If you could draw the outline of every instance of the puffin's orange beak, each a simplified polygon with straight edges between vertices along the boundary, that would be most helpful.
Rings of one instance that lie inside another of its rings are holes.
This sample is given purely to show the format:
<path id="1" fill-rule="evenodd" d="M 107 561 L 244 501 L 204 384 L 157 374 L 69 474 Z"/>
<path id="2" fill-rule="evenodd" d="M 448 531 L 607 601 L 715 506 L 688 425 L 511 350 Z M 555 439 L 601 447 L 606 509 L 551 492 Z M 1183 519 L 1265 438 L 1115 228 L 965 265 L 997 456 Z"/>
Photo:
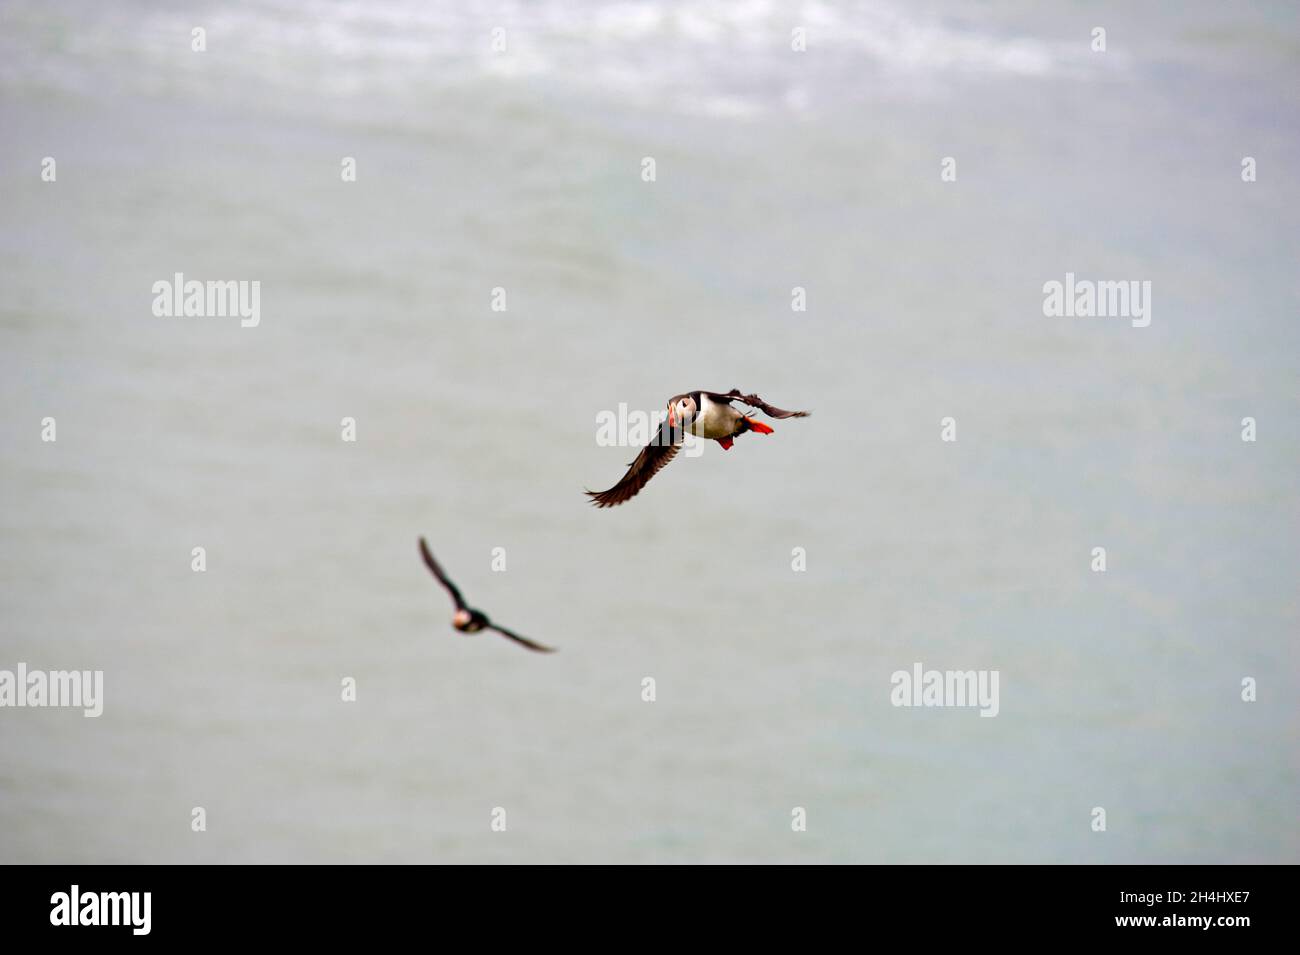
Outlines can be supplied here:
<path id="1" fill-rule="evenodd" d="M 669 411 L 668 421 L 671 429 L 677 427 L 677 418 L 675 412 L 675 410 L 670 408 Z"/>

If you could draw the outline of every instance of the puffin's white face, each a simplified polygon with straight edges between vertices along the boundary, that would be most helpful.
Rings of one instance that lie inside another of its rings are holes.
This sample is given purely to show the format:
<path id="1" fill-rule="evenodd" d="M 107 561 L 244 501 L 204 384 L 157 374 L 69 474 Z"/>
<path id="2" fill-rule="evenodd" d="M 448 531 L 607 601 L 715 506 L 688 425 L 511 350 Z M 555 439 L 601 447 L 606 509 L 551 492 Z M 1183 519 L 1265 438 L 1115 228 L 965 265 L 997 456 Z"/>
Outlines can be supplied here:
<path id="1" fill-rule="evenodd" d="M 689 396 L 682 396 L 669 402 L 668 408 L 669 414 L 668 420 L 670 427 L 677 427 L 679 423 L 684 426 L 694 420 L 698 410 L 695 400 Z"/>
<path id="2" fill-rule="evenodd" d="M 458 609 L 453 618 L 453 625 L 459 627 L 464 626 L 470 623 L 472 617 L 469 611 L 464 609 Z"/>

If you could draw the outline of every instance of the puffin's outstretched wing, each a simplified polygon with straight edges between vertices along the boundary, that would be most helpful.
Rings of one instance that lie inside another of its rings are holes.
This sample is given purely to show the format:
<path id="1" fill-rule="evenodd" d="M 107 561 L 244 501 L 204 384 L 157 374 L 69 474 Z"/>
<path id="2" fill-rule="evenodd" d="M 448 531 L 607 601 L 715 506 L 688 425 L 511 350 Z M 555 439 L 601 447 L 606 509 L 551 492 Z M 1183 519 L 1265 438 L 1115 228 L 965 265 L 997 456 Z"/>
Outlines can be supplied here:
<path id="1" fill-rule="evenodd" d="M 422 536 L 419 540 L 419 546 L 424 562 L 431 572 L 450 594 L 458 610 L 467 609 L 460 592 L 456 586 L 446 575 L 434 558 L 424 538 Z"/>
<path id="2" fill-rule="evenodd" d="M 512 632 L 493 623 L 489 623 L 486 628 L 497 632 L 508 638 L 513 640 L 534 651 L 546 653 L 555 652 L 555 648 L 542 645 Z"/>
<path id="3" fill-rule="evenodd" d="M 637 455 L 622 479 L 613 487 L 601 492 L 586 491 L 598 508 L 611 507 L 625 502 L 639 493 L 646 483 L 675 457 L 684 439 L 682 428 L 671 428 L 665 419 L 652 441 Z"/>
<path id="4" fill-rule="evenodd" d="M 809 416 L 810 412 L 804 411 L 789 411 L 775 407 L 765 402 L 756 395 L 750 394 L 742 394 L 740 390 L 734 388 L 729 392 L 724 394 L 705 392 L 710 398 L 718 401 L 729 402 L 733 400 L 738 400 L 745 404 L 759 409 L 769 416 L 778 419 Z"/>

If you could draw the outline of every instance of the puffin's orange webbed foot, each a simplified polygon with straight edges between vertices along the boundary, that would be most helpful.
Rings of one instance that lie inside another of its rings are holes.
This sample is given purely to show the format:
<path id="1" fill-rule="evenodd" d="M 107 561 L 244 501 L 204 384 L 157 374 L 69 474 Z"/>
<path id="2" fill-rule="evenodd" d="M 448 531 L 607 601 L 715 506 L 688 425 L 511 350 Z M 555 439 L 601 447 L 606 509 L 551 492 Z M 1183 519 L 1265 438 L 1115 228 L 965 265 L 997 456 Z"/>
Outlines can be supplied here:
<path id="1" fill-rule="evenodd" d="M 775 432 L 772 428 L 763 423 L 751 418 L 745 417 L 744 420 L 751 431 L 762 434 L 770 434 Z"/>

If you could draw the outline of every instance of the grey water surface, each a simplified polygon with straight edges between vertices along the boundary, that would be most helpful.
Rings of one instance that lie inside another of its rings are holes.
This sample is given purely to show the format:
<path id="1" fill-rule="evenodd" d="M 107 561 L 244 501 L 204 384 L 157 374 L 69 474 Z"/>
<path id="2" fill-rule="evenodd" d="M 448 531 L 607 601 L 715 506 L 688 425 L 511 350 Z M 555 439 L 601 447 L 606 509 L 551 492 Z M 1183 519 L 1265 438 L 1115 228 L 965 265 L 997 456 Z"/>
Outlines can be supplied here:
<path id="1" fill-rule="evenodd" d="M 3 2 L 0 10 L 0 666 L 104 671 L 104 712 L 0 708 L 0 862 L 1298 862 L 1297 527 L 1300 15 L 1288 4 L 680 2 Z M 581 492 L 614 484 L 636 450 L 597 443 L 597 415 L 620 407 L 655 413 L 678 391 L 738 387 L 813 415 L 673 463 L 626 506 L 597 512 Z M 892 706 L 891 673 L 924 668 L 999 671 L 999 711 Z M 1043 286 L 1066 276 L 1151 282 L 1150 319 L 1045 317 Z M 186 279 L 260 281 L 260 321 L 154 315 L 154 282 Z M 561 652 L 537 656 L 494 636 L 461 637 L 415 550 L 422 533 L 476 606 Z"/>

